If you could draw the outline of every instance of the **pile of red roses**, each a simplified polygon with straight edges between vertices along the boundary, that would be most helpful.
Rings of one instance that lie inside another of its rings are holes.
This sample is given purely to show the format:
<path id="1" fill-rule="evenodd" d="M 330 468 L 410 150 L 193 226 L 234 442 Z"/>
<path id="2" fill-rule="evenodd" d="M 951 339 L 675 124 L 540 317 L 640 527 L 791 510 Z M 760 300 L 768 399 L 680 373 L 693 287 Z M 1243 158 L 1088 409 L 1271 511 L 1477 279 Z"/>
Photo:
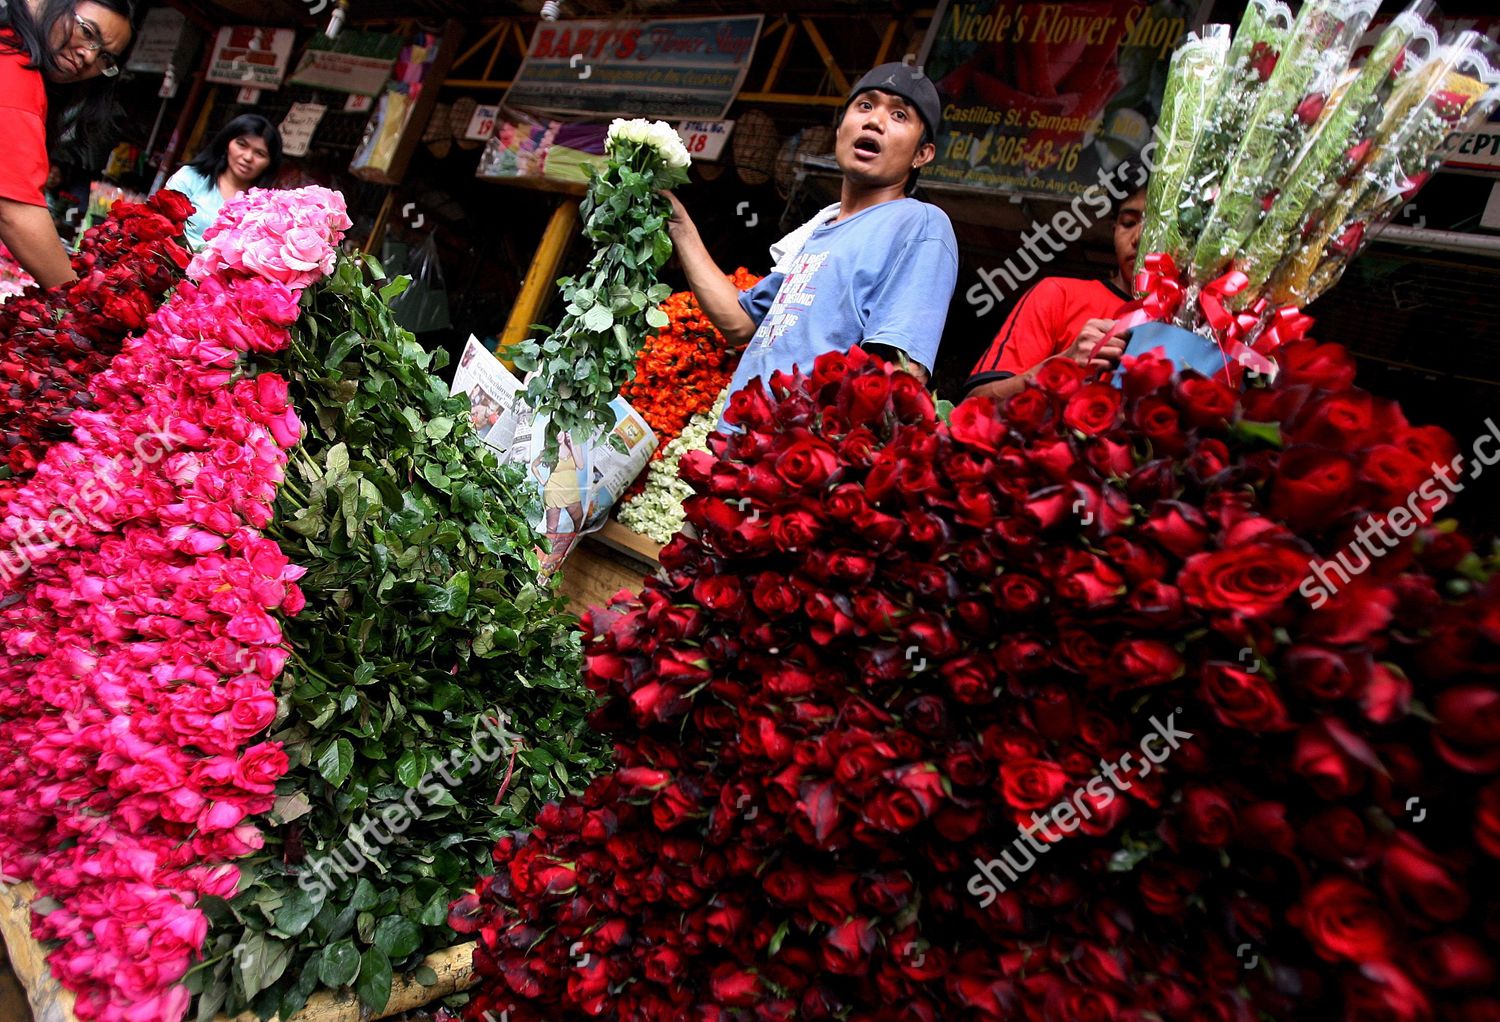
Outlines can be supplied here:
<path id="1" fill-rule="evenodd" d="M 180 278 L 190 256 L 182 241 L 183 225 L 194 209 L 182 194 L 163 190 L 143 204 L 117 203 L 107 219 L 84 234 L 71 263 L 78 279 L 71 284 L 45 291 L 33 287 L 0 305 L 0 466 L 8 467 L 12 479 L 32 472 L 49 446 L 68 435 L 68 424 L 75 409 L 91 405 L 90 381 L 107 366 L 128 334 L 140 332 L 163 295 Z M 15 482 L 0 479 L 0 501 L 15 493 Z"/>
<path id="2" fill-rule="evenodd" d="M 588 615 L 588 682 L 607 698 L 596 723 L 615 737 L 617 769 L 495 848 L 498 871 L 453 907 L 454 927 L 478 934 L 479 985 L 467 1017 L 523 1019 L 1170 1020 L 1332 1019 L 1477 1022 L 1500 1017 L 1494 950 L 1500 935 L 1500 589 L 1461 534 L 1426 524 L 1333 595 L 1306 587 L 1310 561 L 1342 550 L 1367 517 L 1411 501 L 1430 516 L 1442 501 L 1411 494 L 1455 449 L 1446 433 L 1408 425 L 1398 406 L 1352 387 L 1352 362 L 1340 347 L 1304 342 L 1285 348 L 1280 381 L 1245 394 L 1147 357 L 1117 390 L 1059 362 L 1005 404 L 969 399 L 944 424 L 916 380 L 856 350 L 735 395 L 727 417 L 746 430 L 683 462 L 695 539 L 680 534 L 661 554 L 666 575 Z"/>

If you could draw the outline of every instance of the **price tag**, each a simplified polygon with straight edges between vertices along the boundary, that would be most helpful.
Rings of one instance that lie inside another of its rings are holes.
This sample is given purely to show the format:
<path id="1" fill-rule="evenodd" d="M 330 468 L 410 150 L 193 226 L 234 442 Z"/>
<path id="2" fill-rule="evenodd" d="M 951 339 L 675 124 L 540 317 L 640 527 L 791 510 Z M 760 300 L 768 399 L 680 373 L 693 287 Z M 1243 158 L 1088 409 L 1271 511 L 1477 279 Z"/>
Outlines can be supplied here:
<path id="1" fill-rule="evenodd" d="M 468 123 L 464 138 L 479 141 L 487 141 L 495 135 L 499 107 L 482 105 L 476 108 Z"/>
<path id="2" fill-rule="evenodd" d="M 344 112 L 368 112 L 373 108 L 374 102 L 374 97 L 352 94 L 347 97 L 344 107 Z"/>
<path id="3" fill-rule="evenodd" d="M 685 121 L 678 124 L 676 129 L 691 157 L 695 160 L 715 161 L 719 159 L 728 140 L 735 122 L 734 120 L 720 120 L 718 121 Z"/>
<path id="4" fill-rule="evenodd" d="M 294 103 L 280 126 L 284 153 L 293 156 L 302 156 L 306 155 L 312 137 L 327 108 L 321 104 L 307 103 Z"/>

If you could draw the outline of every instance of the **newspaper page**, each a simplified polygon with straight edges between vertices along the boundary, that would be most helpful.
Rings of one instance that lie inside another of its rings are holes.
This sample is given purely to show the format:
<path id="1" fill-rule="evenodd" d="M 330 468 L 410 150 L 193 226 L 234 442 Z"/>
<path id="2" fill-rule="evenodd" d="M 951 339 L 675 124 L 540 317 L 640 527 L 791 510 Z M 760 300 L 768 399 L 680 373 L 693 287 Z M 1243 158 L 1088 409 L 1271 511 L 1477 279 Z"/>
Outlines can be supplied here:
<path id="1" fill-rule="evenodd" d="M 555 571 L 584 535 L 602 528 L 612 509 L 646 465 L 659 442 L 653 430 L 625 399 L 617 396 L 610 404 L 616 418 L 612 429 L 582 444 L 565 432 L 559 439 L 557 464 L 549 470 L 544 459 L 546 417 L 536 418 L 524 400 L 524 385 L 480 342 L 471 336 L 457 366 L 450 394 L 466 393 L 471 399 L 471 420 L 482 439 L 498 451 L 502 461 L 522 463 L 541 496 L 540 514 L 533 524 L 547 536 L 548 549 L 540 551 L 543 578 Z"/>

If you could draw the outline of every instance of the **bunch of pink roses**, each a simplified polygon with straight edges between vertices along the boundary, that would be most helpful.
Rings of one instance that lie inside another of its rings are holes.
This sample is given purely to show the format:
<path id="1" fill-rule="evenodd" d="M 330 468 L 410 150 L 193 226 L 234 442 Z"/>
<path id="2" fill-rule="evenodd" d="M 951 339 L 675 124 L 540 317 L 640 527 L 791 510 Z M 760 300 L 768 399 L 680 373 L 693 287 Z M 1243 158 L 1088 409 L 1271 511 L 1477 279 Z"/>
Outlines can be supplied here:
<path id="1" fill-rule="evenodd" d="M 78 1018 L 114 1022 L 174 1022 L 185 1013 L 190 995 L 180 982 L 201 952 L 208 921 L 195 906 L 200 895 L 233 896 L 240 876 L 232 861 L 260 847 L 262 838 L 250 817 L 269 810 L 288 761 L 279 743 L 255 740 L 278 716 L 273 685 L 288 656 L 275 613 L 296 614 L 303 605 L 298 568 L 262 533 L 301 428 L 281 376 L 243 376 L 241 355 L 284 348 L 298 313 L 298 293 L 331 261 L 346 218 L 342 196 L 323 188 L 291 192 L 253 192 L 229 204 L 186 283 L 95 381 L 96 407 L 75 414 L 73 440 L 52 447 L 34 476 L 3 509 L 0 544 L 10 548 L 0 592 L 0 870 L 29 881 L 57 906 L 33 921 L 36 938 L 61 942 L 48 957 L 53 974 L 78 994 Z"/>
<path id="2" fill-rule="evenodd" d="M 199 279 L 224 269 L 260 276 L 296 288 L 302 288 L 333 271 L 337 253 L 327 242 L 328 237 L 339 236 L 352 225 L 343 204 L 290 205 L 280 198 L 285 193 L 253 188 L 230 207 L 226 206 L 216 223 L 205 232 L 206 244 L 189 266 L 189 275 Z"/>

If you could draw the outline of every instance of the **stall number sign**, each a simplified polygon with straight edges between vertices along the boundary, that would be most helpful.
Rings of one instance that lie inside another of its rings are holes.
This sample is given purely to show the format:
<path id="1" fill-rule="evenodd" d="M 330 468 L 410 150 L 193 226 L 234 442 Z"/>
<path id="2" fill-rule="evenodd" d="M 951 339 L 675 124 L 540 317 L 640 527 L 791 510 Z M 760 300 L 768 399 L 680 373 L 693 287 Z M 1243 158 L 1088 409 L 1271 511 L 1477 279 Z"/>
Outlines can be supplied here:
<path id="1" fill-rule="evenodd" d="M 465 133 L 465 139 L 480 141 L 487 141 L 495 135 L 499 106 L 493 106 L 481 105 L 476 108 L 468 123 Z"/>
<path id="2" fill-rule="evenodd" d="M 719 159 L 726 144 L 735 121 L 731 120 L 719 120 L 717 121 L 684 121 L 679 123 L 676 129 L 691 157 L 695 160 L 715 161 Z"/>

